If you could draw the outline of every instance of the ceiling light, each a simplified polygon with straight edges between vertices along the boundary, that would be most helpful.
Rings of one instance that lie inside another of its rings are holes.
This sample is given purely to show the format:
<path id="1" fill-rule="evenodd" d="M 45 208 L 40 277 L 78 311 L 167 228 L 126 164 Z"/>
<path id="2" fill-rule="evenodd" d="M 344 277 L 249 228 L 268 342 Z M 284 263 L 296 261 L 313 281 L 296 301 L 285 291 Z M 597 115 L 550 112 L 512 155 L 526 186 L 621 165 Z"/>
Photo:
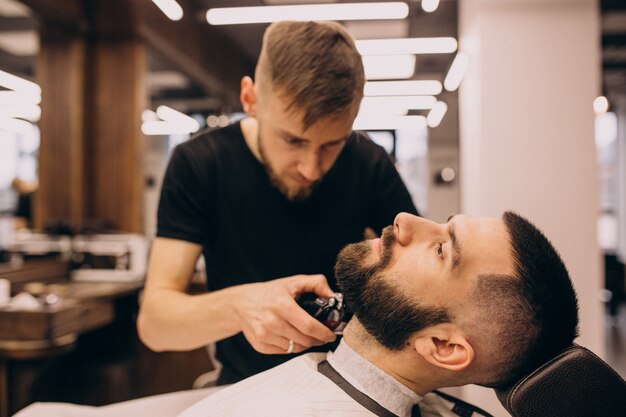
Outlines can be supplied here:
<path id="1" fill-rule="evenodd" d="M 23 17 L 29 17 L 31 14 L 28 7 L 22 4 L 16 0 L 5 0 L 0 2 L 0 16 L 8 18 Z"/>
<path id="2" fill-rule="evenodd" d="M 150 91 L 158 90 L 177 89 L 186 89 L 189 85 L 189 81 L 183 74 L 177 71 L 169 70 L 165 71 L 149 72 L 147 81 Z"/>
<path id="3" fill-rule="evenodd" d="M 156 113 L 154 111 L 147 109 L 142 112 L 142 122 L 157 121 L 158 121 L 158 117 Z"/>
<path id="4" fill-rule="evenodd" d="M 427 116 L 427 123 L 429 127 L 434 128 L 438 126 L 441 122 L 447 110 L 447 106 L 443 101 L 438 101 L 432 108 L 429 112 Z"/>
<path id="5" fill-rule="evenodd" d="M 405 2 L 372 2 L 370 3 L 311 4 L 307 5 L 275 6 L 241 7 L 215 8 L 207 10 L 206 17 L 208 23 L 214 25 L 262 23 L 267 23 L 285 20 L 307 21 L 312 20 L 335 20 L 339 21 L 360 20 L 404 19 L 408 16 L 409 8 Z"/>
<path id="6" fill-rule="evenodd" d="M 393 79 L 407 79 L 412 77 L 415 71 L 415 65 L 416 59 L 415 55 L 397 55 L 383 56 L 378 55 L 374 56 L 362 56 L 366 79 L 370 80 Z"/>
<path id="7" fill-rule="evenodd" d="M 162 105 L 157 108 L 156 113 L 161 120 L 175 124 L 181 126 L 186 126 L 188 129 L 188 133 L 192 133 L 198 131 L 200 127 L 199 122 L 193 118 L 171 108 L 164 105 Z"/>
<path id="8" fill-rule="evenodd" d="M 418 95 L 438 95 L 442 90 L 441 82 L 434 80 L 413 80 L 409 81 L 384 81 L 366 82 L 364 89 L 364 96 L 395 96 Z"/>
<path id="9" fill-rule="evenodd" d="M 453 181 L 456 177 L 456 173 L 454 169 L 450 167 L 446 167 L 441 170 L 440 175 L 443 181 L 449 183 Z"/>
<path id="10" fill-rule="evenodd" d="M 607 113 L 609 105 L 607 98 L 604 96 L 600 96 L 595 99 L 594 98 L 593 104 L 594 112 L 597 114 Z"/>
<path id="11" fill-rule="evenodd" d="M 6 131 L 21 134 L 27 136 L 32 135 L 33 131 L 33 125 L 28 122 L 23 120 L 5 117 L 0 117 L 0 131 Z"/>
<path id="12" fill-rule="evenodd" d="M 407 114 L 409 110 L 423 110 L 432 108 L 438 100 L 433 96 L 401 96 L 371 97 L 363 97 L 359 111 L 359 116 L 364 115 L 371 115 L 388 114 L 403 115 Z"/>
<path id="13" fill-rule="evenodd" d="M 22 57 L 32 57 L 36 56 L 40 49 L 39 36 L 35 30 L 20 30 L 18 31 L 4 31 L 0 32 L 0 48 L 14 55 Z"/>
<path id="14" fill-rule="evenodd" d="M 180 20 L 183 16 L 183 10 L 181 6 L 174 0 L 152 0 L 155 5 L 172 21 L 176 21 Z"/>
<path id="15" fill-rule="evenodd" d="M 421 5 L 423 10 L 426 12 L 430 13 L 434 11 L 438 8 L 439 4 L 439 0 L 421 0 Z"/>
<path id="16" fill-rule="evenodd" d="M 39 104 L 41 101 L 41 95 L 30 95 L 14 91 L 4 90 L 6 91 L 0 91 L 0 106 L 3 106 L 17 104 L 31 104 L 29 105 Z"/>
<path id="17" fill-rule="evenodd" d="M 344 26 L 355 39 L 404 38 L 408 37 L 410 23 L 409 19 L 404 19 L 400 20 L 391 20 L 375 21 L 367 20 L 342 22 Z"/>
<path id="18" fill-rule="evenodd" d="M 444 81 L 444 86 L 447 91 L 455 91 L 459 86 L 466 72 L 468 65 L 468 59 L 466 55 L 460 52 L 459 52 L 453 61 Z"/>
<path id="19" fill-rule="evenodd" d="M 413 38 L 357 40 L 356 45 L 359 52 L 363 55 L 388 55 L 411 54 L 428 54 L 449 53 L 456 52 L 458 45 L 456 39 L 449 37 L 434 37 L 430 38 Z"/>
<path id="20" fill-rule="evenodd" d="M 357 117 L 353 125 L 353 130 L 387 130 L 408 129 L 415 130 L 427 128 L 426 119 L 424 116 L 414 115 L 416 116 L 384 116 L 376 118 L 372 117 Z"/>
<path id="21" fill-rule="evenodd" d="M 40 100 L 41 94 L 41 89 L 39 85 L 35 83 L 6 72 L 0 70 L 0 86 L 4 87 L 8 89 L 13 90 L 28 98 L 28 100 L 35 101 Z"/>
<path id="22" fill-rule="evenodd" d="M 219 123 L 219 119 L 217 115 L 209 115 L 206 120 L 207 124 L 208 127 L 213 128 L 218 127 Z"/>
<path id="23" fill-rule="evenodd" d="M 307 4 L 311 2 L 311 0 L 264 0 L 263 3 L 276 5 L 279 4 L 295 4 L 299 3 L 303 4 Z M 316 3 L 335 3 L 338 1 L 336 0 L 316 0 Z"/>
<path id="24" fill-rule="evenodd" d="M 617 140 L 618 132 L 618 121 L 615 113 L 611 112 L 605 112 L 595 116 L 595 141 L 598 148 L 607 147 L 612 144 Z"/>
<path id="25" fill-rule="evenodd" d="M 173 109 L 167 106 L 162 105 L 157 108 L 156 114 L 150 110 L 142 111 L 142 118 L 143 122 L 141 128 L 142 132 L 146 135 L 182 135 L 196 132 L 200 129 L 200 125 L 197 120 Z M 157 120 L 157 115 L 160 120 Z"/>
<path id="26" fill-rule="evenodd" d="M 218 118 L 218 126 L 221 127 L 225 127 L 229 125 L 230 123 L 230 118 L 226 115 L 220 115 Z"/>
<path id="27" fill-rule="evenodd" d="M 165 121 L 150 121 L 148 122 L 144 122 L 141 127 L 142 132 L 146 135 L 183 135 L 192 133 L 187 126 Z"/>
<path id="28" fill-rule="evenodd" d="M 19 118 L 27 120 L 32 122 L 36 122 L 40 120 L 41 116 L 41 109 L 39 105 L 30 103 L 13 103 L 9 105 L 4 104 L 0 105 L 0 117 L 6 117 Z"/>

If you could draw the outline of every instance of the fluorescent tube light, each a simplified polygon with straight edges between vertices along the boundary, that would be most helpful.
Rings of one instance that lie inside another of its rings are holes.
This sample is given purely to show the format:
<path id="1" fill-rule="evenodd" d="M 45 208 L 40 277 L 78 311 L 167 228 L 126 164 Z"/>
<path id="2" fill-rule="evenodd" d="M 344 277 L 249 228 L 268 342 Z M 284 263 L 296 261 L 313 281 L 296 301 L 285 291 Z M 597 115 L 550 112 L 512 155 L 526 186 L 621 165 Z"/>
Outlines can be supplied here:
<path id="1" fill-rule="evenodd" d="M 9 90 L 0 91 L 0 106 L 4 106 L 18 104 L 26 104 L 35 105 L 41 103 L 41 95 L 35 94 L 36 95 L 31 95 Z"/>
<path id="2" fill-rule="evenodd" d="M 162 105 L 157 108 L 156 113 L 161 120 L 171 123 L 178 126 L 185 127 L 188 129 L 187 133 L 197 132 L 200 128 L 199 122 L 191 117 L 188 116 L 165 105 Z"/>
<path id="3" fill-rule="evenodd" d="M 428 54 L 451 53 L 457 51 L 458 43 L 453 37 L 433 37 L 431 38 L 414 38 L 382 39 L 357 40 L 356 45 L 359 52 L 363 55 L 390 55 L 413 54 Z"/>
<path id="4" fill-rule="evenodd" d="M 28 98 L 28 100 L 39 103 L 41 99 L 41 89 L 39 85 L 35 83 L 16 76 L 7 72 L 0 70 L 0 86 L 13 90 Z"/>
<path id="5" fill-rule="evenodd" d="M 423 10 L 426 12 L 430 13 L 434 11 L 438 8 L 439 4 L 439 0 L 421 0 L 421 5 Z"/>
<path id="6" fill-rule="evenodd" d="M 618 121 L 615 113 L 611 112 L 607 112 L 595 115 L 595 140 L 597 147 L 601 148 L 609 146 L 617 140 L 618 132 Z"/>
<path id="7" fill-rule="evenodd" d="M 359 116 L 366 115 L 374 116 L 382 114 L 405 115 L 411 110 L 424 110 L 432 108 L 438 100 L 433 96 L 394 96 L 372 97 L 363 97 L 359 111 Z"/>
<path id="8" fill-rule="evenodd" d="M 180 20 L 183 16 L 183 10 L 181 6 L 174 0 L 152 0 L 155 5 L 172 21 L 176 21 Z"/>
<path id="9" fill-rule="evenodd" d="M 32 122 L 36 122 L 40 120 L 41 116 L 41 110 L 40 106 L 36 104 L 15 102 L 9 105 L 7 104 L 0 104 L 0 113 L 1 117 L 19 118 L 27 120 Z"/>
<path id="10" fill-rule="evenodd" d="M 466 72 L 468 65 L 468 59 L 466 55 L 460 52 L 456 56 L 445 78 L 444 82 L 444 86 L 447 91 L 455 91 L 459 87 L 462 80 Z"/>
<path id="11" fill-rule="evenodd" d="M 142 132 L 146 135 L 181 135 L 193 133 L 188 126 L 183 125 L 172 122 L 162 121 L 149 121 L 143 123 L 141 127 Z"/>
<path id="12" fill-rule="evenodd" d="M 142 112 L 142 122 L 156 121 L 160 120 L 159 119 L 157 115 L 154 111 L 147 109 Z"/>
<path id="13" fill-rule="evenodd" d="M 414 75 L 416 58 L 415 55 L 398 55 L 382 56 L 378 55 L 372 56 L 362 56 L 366 79 L 370 80 L 393 79 L 409 79 Z"/>
<path id="14" fill-rule="evenodd" d="M 25 135 L 31 135 L 33 131 L 33 125 L 28 122 L 23 120 L 5 117 L 0 117 L 0 131 L 6 131 L 20 134 Z"/>
<path id="15" fill-rule="evenodd" d="M 427 123 L 429 127 L 434 128 L 438 126 L 441 122 L 447 110 L 447 104 L 439 100 L 432 108 L 429 112 L 427 116 Z"/>
<path id="16" fill-rule="evenodd" d="M 270 5 L 274 5 L 297 4 L 307 4 L 311 3 L 311 0 L 263 0 L 263 3 Z M 338 1 L 336 0 L 317 0 L 314 2 L 319 3 L 335 3 Z"/>
<path id="17" fill-rule="evenodd" d="M 357 117 L 353 125 L 353 130 L 387 130 L 408 129 L 417 130 L 427 128 L 426 119 L 424 116 L 414 115 L 416 116 L 382 116 L 377 118 L 371 117 L 367 117 L 363 118 Z"/>
<path id="18" fill-rule="evenodd" d="M 156 113 L 150 110 L 145 110 L 142 114 L 142 124 L 141 129 L 144 134 L 149 135 L 177 135 L 188 134 L 196 132 L 200 129 L 200 125 L 198 121 L 165 105 L 161 105 L 157 109 Z"/>
<path id="19" fill-rule="evenodd" d="M 0 32 L 0 48 L 9 53 L 21 57 L 33 57 L 37 55 L 40 49 L 39 34 L 34 30 L 6 30 Z"/>
<path id="20" fill-rule="evenodd" d="M 275 6 L 241 7 L 215 8 L 209 9 L 206 14 L 206 18 L 209 24 L 216 25 L 262 23 L 268 23 L 283 20 L 295 20 L 299 21 L 318 20 L 335 20 L 340 21 L 359 20 L 403 19 L 408 16 L 409 8 L 405 2 L 372 2 L 370 3 L 311 4 L 307 5 Z"/>
<path id="21" fill-rule="evenodd" d="M 437 95 L 441 93 L 442 87 L 441 82 L 434 80 L 413 80 L 409 81 L 378 81 L 366 82 L 364 89 L 364 96 L 395 96 L 418 95 Z"/>

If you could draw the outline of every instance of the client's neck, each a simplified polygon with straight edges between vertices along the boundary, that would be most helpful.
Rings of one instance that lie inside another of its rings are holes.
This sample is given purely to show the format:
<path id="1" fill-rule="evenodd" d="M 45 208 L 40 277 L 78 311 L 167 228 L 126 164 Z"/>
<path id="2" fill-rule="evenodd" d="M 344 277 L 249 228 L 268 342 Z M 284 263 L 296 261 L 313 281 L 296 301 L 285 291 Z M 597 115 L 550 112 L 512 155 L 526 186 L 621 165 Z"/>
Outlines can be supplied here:
<path id="1" fill-rule="evenodd" d="M 344 342 L 353 350 L 368 361 L 413 391 L 422 396 L 440 386 L 432 378 L 432 370 L 413 349 L 405 349 L 398 351 L 392 351 L 380 345 L 372 335 L 368 333 L 361 323 L 353 316 L 343 333 Z"/>

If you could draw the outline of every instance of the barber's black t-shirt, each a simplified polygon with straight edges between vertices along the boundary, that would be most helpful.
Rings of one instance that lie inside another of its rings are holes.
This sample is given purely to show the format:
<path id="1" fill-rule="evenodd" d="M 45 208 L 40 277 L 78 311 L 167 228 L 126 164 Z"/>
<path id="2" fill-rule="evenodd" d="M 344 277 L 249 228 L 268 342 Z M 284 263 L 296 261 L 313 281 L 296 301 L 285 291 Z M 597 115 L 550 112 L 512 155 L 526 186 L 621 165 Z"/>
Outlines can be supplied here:
<path id="1" fill-rule="evenodd" d="M 325 274 L 332 288 L 336 289 L 333 267 L 337 253 L 345 244 L 361 241 L 366 226 L 379 233 L 382 228 L 392 223 L 398 212 L 418 213 L 388 154 L 363 134 L 355 132 L 351 135 L 333 167 L 327 174 L 308 200 L 301 202 L 290 202 L 271 184 L 265 168 L 250 152 L 238 123 L 222 129 L 205 132 L 177 147 L 174 151 L 168 166 L 162 188 L 158 213 L 158 236 L 202 244 L 206 263 L 208 289 L 212 291 L 235 285 L 264 281 L 300 274 Z M 293 355 L 264 355 L 255 351 L 241 333 L 217 343 L 217 357 L 224 366 L 218 382 L 222 384 L 233 383 L 290 359 Z"/>

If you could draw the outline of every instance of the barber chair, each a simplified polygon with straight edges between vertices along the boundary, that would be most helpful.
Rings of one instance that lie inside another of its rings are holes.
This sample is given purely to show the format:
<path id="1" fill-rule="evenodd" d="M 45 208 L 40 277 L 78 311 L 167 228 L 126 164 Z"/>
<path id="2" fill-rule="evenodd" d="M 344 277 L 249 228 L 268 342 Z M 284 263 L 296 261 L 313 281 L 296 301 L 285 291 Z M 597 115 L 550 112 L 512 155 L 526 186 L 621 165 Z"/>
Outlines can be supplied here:
<path id="1" fill-rule="evenodd" d="M 511 386 L 495 390 L 499 400 L 512 417 L 593 417 L 626 416 L 626 383 L 619 374 L 588 349 L 577 345 L 573 345 Z"/>

